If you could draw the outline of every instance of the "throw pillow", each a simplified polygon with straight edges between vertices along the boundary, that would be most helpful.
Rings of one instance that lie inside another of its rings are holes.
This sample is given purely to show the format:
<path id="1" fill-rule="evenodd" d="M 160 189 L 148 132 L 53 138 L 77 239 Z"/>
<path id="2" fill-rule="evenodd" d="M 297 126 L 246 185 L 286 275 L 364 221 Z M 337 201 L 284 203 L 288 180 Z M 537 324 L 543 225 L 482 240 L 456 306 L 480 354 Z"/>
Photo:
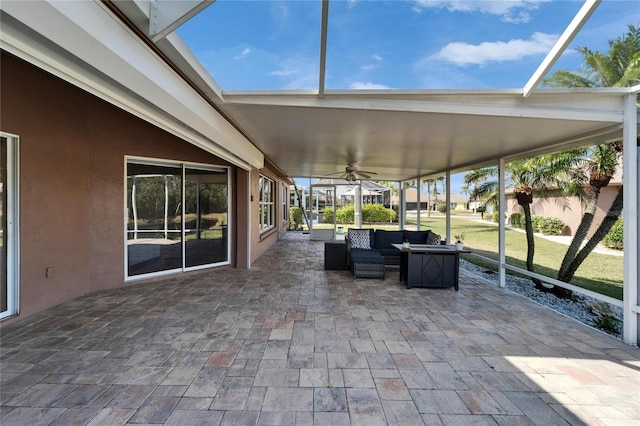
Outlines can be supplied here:
<path id="1" fill-rule="evenodd" d="M 351 244 L 352 248 L 363 249 L 371 249 L 370 240 L 370 232 L 368 229 L 364 230 L 355 230 L 349 229 L 349 236 L 351 240 Z"/>
<path id="2" fill-rule="evenodd" d="M 431 231 L 427 237 L 426 244 L 429 245 L 440 245 L 441 243 L 441 236 L 432 232 Z"/>

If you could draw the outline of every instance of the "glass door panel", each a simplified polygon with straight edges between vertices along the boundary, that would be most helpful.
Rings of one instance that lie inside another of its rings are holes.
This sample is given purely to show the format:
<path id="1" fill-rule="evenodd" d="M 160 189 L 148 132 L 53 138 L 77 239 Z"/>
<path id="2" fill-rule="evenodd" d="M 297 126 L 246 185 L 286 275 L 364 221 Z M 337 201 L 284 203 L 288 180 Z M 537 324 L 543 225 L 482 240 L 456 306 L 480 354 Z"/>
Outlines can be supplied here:
<path id="1" fill-rule="evenodd" d="M 3 137 L 0 140 L 0 201 L 2 205 L 0 209 L 0 267 L 0 313 L 6 313 L 9 307 L 8 300 L 7 260 L 7 246 L 6 242 L 7 232 L 7 198 L 6 194 L 7 172 L 7 148 L 8 142 L 7 138 Z"/>
<path id="2" fill-rule="evenodd" d="M 182 268 L 182 208 L 181 204 L 182 192 L 182 171 L 180 166 L 127 163 L 127 254 L 128 276 L 132 276 Z"/>
<path id="3" fill-rule="evenodd" d="M 0 319 L 18 314 L 19 284 L 18 276 L 19 266 L 17 245 L 18 241 L 18 222 L 16 197 L 18 182 L 17 168 L 18 160 L 18 138 L 14 136 L 1 135 L 0 140 L 0 273 Z"/>
<path id="4" fill-rule="evenodd" d="M 335 214 L 336 202 L 336 190 L 335 185 L 311 185 L 310 202 L 308 207 L 309 211 L 310 229 L 310 238 L 317 240 L 335 239 L 336 218 Z"/>
<path id="5" fill-rule="evenodd" d="M 228 226 L 228 178 L 226 169 L 214 170 L 185 169 L 185 267 L 192 267 L 228 261 L 228 254 L 227 232 Z"/>

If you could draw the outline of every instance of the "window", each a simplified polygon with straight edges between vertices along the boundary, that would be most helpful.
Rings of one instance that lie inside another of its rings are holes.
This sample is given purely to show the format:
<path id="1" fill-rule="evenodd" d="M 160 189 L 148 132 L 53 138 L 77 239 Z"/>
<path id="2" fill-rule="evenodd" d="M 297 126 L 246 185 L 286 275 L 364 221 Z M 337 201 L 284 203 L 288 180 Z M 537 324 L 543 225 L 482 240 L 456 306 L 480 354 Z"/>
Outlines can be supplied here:
<path id="1" fill-rule="evenodd" d="M 288 207 L 287 203 L 288 199 L 288 187 L 284 185 L 282 185 L 281 193 L 282 213 L 282 222 L 286 222 L 288 218 Z"/>
<path id="2" fill-rule="evenodd" d="M 127 164 L 127 277 L 194 269 L 227 263 L 229 259 L 229 246 L 227 238 L 229 196 L 228 169 L 206 166 L 195 166 L 178 163 L 138 160 L 130 160 Z"/>
<path id="3" fill-rule="evenodd" d="M 260 225 L 260 232 L 264 232 L 274 227 L 274 181 L 260 174 L 259 183 L 259 203 Z"/>
<path id="4" fill-rule="evenodd" d="M 18 200 L 18 137 L 0 133 L 0 261 L 0 320 L 18 314 L 19 299 L 18 256 Z"/>

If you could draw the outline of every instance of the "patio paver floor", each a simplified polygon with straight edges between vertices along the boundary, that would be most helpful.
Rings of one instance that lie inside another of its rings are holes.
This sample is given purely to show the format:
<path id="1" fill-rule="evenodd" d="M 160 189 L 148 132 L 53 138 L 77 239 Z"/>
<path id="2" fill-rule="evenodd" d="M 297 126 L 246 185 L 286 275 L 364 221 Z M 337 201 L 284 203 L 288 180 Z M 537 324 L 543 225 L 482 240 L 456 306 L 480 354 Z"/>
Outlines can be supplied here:
<path id="1" fill-rule="evenodd" d="M 640 425 L 640 350 L 511 293 L 463 273 L 459 293 L 449 289 L 405 289 L 397 280 L 397 272 L 388 272 L 385 280 L 353 279 L 347 271 L 323 271 L 323 242 L 309 241 L 306 234 L 289 233 L 247 270 L 226 269 L 165 278 L 81 297 L 0 329 L 0 421 L 1 425 L 201 424 L 284 425 L 469 424 L 492 425 Z"/>

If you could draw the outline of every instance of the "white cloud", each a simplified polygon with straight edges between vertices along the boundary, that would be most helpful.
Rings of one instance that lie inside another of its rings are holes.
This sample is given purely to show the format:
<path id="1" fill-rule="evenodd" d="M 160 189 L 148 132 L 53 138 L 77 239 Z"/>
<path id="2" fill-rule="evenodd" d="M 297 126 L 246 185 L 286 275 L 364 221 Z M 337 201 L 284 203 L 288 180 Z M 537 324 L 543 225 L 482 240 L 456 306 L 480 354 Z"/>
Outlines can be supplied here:
<path id="1" fill-rule="evenodd" d="M 298 73 L 294 70 L 276 70 L 278 71 L 273 71 L 269 72 L 269 75 L 280 77 L 288 77 L 293 76 Z"/>
<path id="2" fill-rule="evenodd" d="M 499 62 L 520 60 L 527 56 L 534 56 L 547 54 L 558 38 L 558 35 L 535 32 L 529 40 L 515 39 L 505 42 L 500 41 L 494 42 L 484 42 L 476 45 L 460 42 L 450 43 L 431 58 L 453 63 L 460 66 L 475 65 L 483 65 L 488 62 Z"/>
<path id="3" fill-rule="evenodd" d="M 241 53 L 235 56 L 234 57 L 235 60 L 241 60 L 245 58 L 251 53 L 251 49 L 249 48 L 245 48 Z"/>
<path id="4" fill-rule="evenodd" d="M 282 83 L 280 89 L 313 89 L 318 87 L 318 76 L 317 61 L 313 58 L 302 55 L 298 57 L 289 57 L 277 64 L 276 69 L 267 73 L 268 75 L 278 77 Z"/>
<path id="5" fill-rule="evenodd" d="M 372 62 L 361 66 L 360 68 L 364 70 L 369 70 L 374 69 L 380 67 L 381 63 L 383 59 L 380 55 L 376 54 L 375 54 L 371 56 Z"/>
<path id="6" fill-rule="evenodd" d="M 414 0 L 416 4 L 415 10 L 418 12 L 425 8 L 445 8 L 452 12 L 457 12 L 472 13 L 477 12 L 500 16 L 504 22 L 513 23 L 523 23 L 528 22 L 531 18 L 529 11 L 538 9 L 540 3 L 546 2 L 551 0 L 500 0 L 496 1 L 490 0 Z"/>
<path id="7" fill-rule="evenodd" d="M 349 89 L 358 90 L 374 90 L 385 89 L 389 89 L 391 88 L 385 85 L 368 82 L 354 82 L 348 85 Z"/>

